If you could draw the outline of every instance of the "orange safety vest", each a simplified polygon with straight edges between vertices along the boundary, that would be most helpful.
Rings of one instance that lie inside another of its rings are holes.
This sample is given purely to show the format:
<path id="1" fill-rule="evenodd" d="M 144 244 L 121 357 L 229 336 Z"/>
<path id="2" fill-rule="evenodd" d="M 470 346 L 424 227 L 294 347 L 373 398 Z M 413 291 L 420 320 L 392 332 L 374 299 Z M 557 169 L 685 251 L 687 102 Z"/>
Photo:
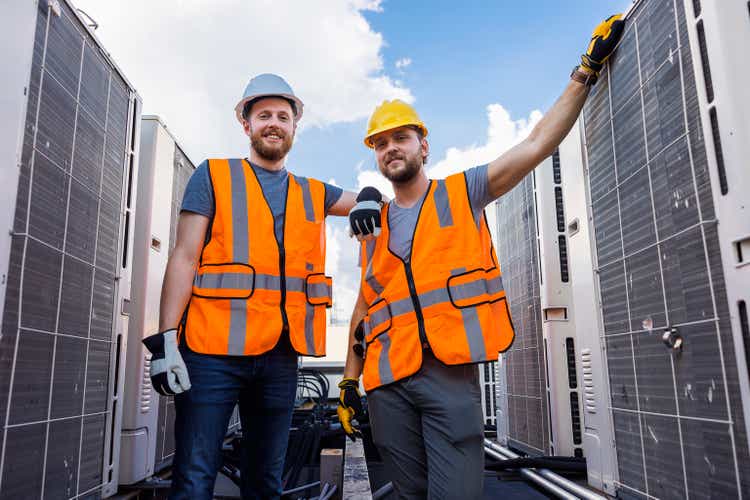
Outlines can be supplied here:
<path id="1" fill-rule="evenodd" d="M 449 365 L 495 361 L 498 353 L 509 348 L 514 338 L 514 332 L 502 283 L 502 277 L 484 213 L 475 219 L 470 203 L 464 173 L 459 173 L 442 180 L 432 180 L 420 209 L 408 259 L 404 261 L 389 249 L 388 204 L 381 212 L 382 231 L 380 237 L 362 244 L 362 293 L 368 305 L 364 326 L 366 350 L 362 382 L 367 391 L 404 378 L 417 372 L 422 365 L 422 348 L 430 347 L 438 359 Z"/>
<path id="2" fill-rule="evenodd" d="M 331 278 L 324 275 L 325 255 L 325 185 L 319 181 L 289 174 L 283 229 L 283 241 L 277 241 L 274 230 L 274 218 L 255 173 L 247 161 L 238 159 L 215 159 L 207 161 L 215 202 L 215 211 L 210 230 L 210 237 L 203 249 L 183 327 L 188 347 L 198 353 L 233 355 L 257 355 L 270 350 L 276 345 L 283 331 L 288 330 L 292 346 L 302 355 L 325 356 L 326 308 L 331 306 Z"/>

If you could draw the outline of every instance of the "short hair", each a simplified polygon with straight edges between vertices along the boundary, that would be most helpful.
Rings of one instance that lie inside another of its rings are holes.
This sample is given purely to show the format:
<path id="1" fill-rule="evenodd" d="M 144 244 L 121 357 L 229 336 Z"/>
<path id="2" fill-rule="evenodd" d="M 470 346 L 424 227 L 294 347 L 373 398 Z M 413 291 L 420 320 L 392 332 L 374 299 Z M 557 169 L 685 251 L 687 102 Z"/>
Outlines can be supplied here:
<path id="1" fill-rule="evenodd" d="M 421 127 L 414 125 L 409 125 L 408 127 L 415 131 L 417 134 L 420 141 L 425 137 L 423 130 Z"/>
<path id="2" fill-rule="evenodd" d="M 258 101 L 265 98 L 272 97 L 276 97 L 281 98 L 287 101 L 290 105 L 292 109 L 293 115 L 296 119 L 297 113 L 296 103 L 292 100 L 281 96 L 265 95 L 267 96 L 263 96 L 257 97 L 245 103 L 242 113 L 242 118 L 246 120 L 248 116 L 253 105 Z"/>
<path id="3" fill-rule="evenodd" d="M 425 135 L 423 130 L 421 127 L 414 125 L 409 125 L 408 127 L 415 131 L 417 135 L 420 142 L 424 139 Z M 429 153 L 428 155 L 424 157 L 423 162 L 424 165 L 426 165 L 428 161 L 429 157 Z"/>

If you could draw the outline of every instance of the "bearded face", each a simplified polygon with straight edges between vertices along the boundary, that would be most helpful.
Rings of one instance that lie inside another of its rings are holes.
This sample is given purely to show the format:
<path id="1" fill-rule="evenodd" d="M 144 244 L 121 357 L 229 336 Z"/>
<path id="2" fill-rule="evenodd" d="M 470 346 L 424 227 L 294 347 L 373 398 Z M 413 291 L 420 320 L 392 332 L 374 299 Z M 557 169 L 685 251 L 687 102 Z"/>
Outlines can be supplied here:
<path id="1" fill-rule="evenodd" d="M 406 152 L 395 150 L 390 152 L 384 157 L 383 162 L 379 164 L 379 168 L 382 174 L 390 181 L 398 184 L 410 182 L 419 172 L 423 165 L 423 160 L 421 150 L 414 152 Z"/>
<path id="2" fill-rule="evenodd" d="M 293 132 L 289 133 L 276 126 L 271 125 L 257 129 L 251 128 L 251 143 L 252 147 L 260 157 L 273 162 L 280 160 L 285 157 L 292 147 L 293 137 Z"/>
<path id="3" fill-rule="evenodd" d="M 296 128 L 293 109 L 290 103 L 286 99 L 275 97 L 260 98 L 252 104 L 243 125 L 246 133 L 250 138 L 252 148 L 260 158 L 272 162 L 277 162 L 283 159 L 291 149 Z"/>
<path id="4" fill-rule="evenodd" d="M 427 144 L 412 128 L 404 126 L 391 131 L 385 131 L 374 137 L 372 141 L 380 172 L 390 181 L 397 184 L 407 183 L 418 175 L 425 162 L 428 153 Z"/>

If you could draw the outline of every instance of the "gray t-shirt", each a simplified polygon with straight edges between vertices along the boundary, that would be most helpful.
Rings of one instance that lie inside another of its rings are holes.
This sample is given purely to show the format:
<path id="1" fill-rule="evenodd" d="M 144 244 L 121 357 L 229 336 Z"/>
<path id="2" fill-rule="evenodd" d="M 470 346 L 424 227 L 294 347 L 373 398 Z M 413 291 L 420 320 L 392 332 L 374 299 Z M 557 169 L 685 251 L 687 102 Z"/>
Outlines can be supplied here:
<path id="1" fill-rule="evenodd" d="M 285 195 L 288 184 L 288 171 L 284 168 L 277 171 L 270 171 L 256 165 L 250 164 L 256 174 L 274 217 L 276 237 L 280 242 L 283 236 L 283 224 L 285 208 Z M 189 180 L 184 193 L 181 210 L 197 213 L 213 219 L 214 209 L 213 191 L 207 161 L 203 161 L 196 169 Z M 324 206 L 326 215 L 329 210 L 339 199 L 343 192 L 342 188 L 324 182 L 325 190 Z"/>
<path id="2" fill-rule="evenodd" d="M 422 198 L 410 208 L 399 207 L 394 200 L 390 203 L 388 214 L 388 226 L 390 230 L 389 247 L 396 255 L 406 261 L 410 258 L 409 253 L 422 199 L 427 195 L 426 191 Z M 475 220 L 486 206 L 495 199 L 489 192 L 489 183 L 487 171 L 488 165 L 481 165 L 465 171 L 467 181 L 468 193 Z"/>

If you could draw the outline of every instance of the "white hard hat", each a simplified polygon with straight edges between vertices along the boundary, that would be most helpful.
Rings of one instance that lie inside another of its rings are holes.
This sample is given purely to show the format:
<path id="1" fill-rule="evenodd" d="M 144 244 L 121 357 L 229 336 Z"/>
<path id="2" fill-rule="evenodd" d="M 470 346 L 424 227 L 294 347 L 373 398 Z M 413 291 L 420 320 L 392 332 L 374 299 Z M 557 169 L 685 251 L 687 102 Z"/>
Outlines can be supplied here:
<path id="1" fill-rule="evenodd" d="M 265 73 L 256 76 L 250 80 L 246 87 L 242 98 L 235 107 L 236 116 L 239 122 L 243 123 L 243 113 L 246 103 L 262 97 L 280 97 L 289 100 L 293 105 L 295 122 L 301 118 L 303 111 L 303 103 L 294 93 L 290 85 L 281 77 L 275 74 Z"/>

